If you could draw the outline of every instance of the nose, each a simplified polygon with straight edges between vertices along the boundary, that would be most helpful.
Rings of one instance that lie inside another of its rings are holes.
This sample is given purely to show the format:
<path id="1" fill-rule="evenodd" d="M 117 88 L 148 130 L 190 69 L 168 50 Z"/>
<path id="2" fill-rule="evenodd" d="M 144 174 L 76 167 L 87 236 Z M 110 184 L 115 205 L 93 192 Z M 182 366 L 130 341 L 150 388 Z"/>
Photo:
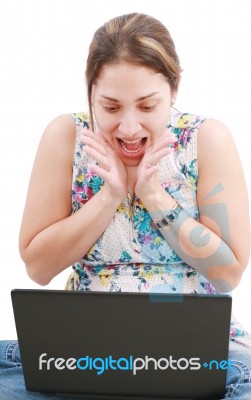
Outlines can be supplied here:
<path id="1" fill-rule="evenodd" d="M 119 131 L 120 132 L 126 137 L 134 137 L 141 129 L 141 125 L 136 112 L 125 112 L 123 114 L 118 127 Z"/>

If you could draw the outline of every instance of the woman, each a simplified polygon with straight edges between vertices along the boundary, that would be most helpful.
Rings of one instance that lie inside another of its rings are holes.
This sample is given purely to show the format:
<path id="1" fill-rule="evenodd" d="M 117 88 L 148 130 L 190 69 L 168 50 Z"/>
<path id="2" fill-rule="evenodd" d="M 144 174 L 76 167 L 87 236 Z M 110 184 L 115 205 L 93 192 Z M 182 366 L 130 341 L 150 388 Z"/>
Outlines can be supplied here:
<path id="1" fill-rule="evenodd" d="M 179 112 L 174 107 L 179 85 L 181 69 L 174 44 L 167 30 L 160 22 L 149 16 L 134 13 L 115 18 L 97 30 L 90 46 L 86 72 L 90 118 L 85 113 L 61 116 L 50 123 L 41 140 L 32 173 L 20 234 L 20 252 L 30 278 L 44 286 L 66 268 L 73 264 L 73 270 L 65 289 L 86 290 L 203 293 L 228 293 L 238 285 L 249 258 L 249 223 L 247 190 L 238 154 L 229 130 L 220 122 L 195 115 Z M 251 393 L 250 375 L 251 361 L 251 350 L 237 342 L 244 342 L 245 333 L 233 320 L 230 335 L 230 359 L 237 360 L 234 368 L 229 371 L 225 398 L 250 399 Z M 18 389 L 13 385 L 13 400 L 25 392 L 21 383 L 21 366 L 14 367 L 6 356 L 6 366 L 13 366 L 12 371 L 2 369 L 6 380 L 1 379 L 1 385 L 19 380 Z M 28 393 L 27 398 L 46 398 L 50 396 Z M 17 344 L 7 343 L 9 351 Z"/>

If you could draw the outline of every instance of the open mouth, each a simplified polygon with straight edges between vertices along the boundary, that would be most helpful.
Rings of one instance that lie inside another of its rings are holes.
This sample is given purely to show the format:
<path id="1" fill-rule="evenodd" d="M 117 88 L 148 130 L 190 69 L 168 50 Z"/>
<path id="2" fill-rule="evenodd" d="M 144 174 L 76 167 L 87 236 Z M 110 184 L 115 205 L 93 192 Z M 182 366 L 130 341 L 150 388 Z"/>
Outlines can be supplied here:
<path id="1" fill-rule="evenodd" d="M 140 153 L 145 146 L 147 139 L 147 137 L 145 137 L 132 141 L 128 141 L 117 138 L 119 139 L 117 139 L 119 143 L 120 147 L 125 154 L 130 155 L 136 155 Z"/>

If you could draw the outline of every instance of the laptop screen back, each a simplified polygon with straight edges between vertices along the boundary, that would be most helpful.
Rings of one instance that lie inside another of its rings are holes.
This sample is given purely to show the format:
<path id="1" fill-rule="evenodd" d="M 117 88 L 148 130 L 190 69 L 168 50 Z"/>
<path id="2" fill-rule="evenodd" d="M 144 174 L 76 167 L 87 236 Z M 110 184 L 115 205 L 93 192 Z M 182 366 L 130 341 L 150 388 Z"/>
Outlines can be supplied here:
<path id="1" fill-rule="evenodd" d="M 231 297 L 224 295 L 187 295 L 104 292 L 77 292 L 42 290 L 12 290 L 12 297 L 15 319 L 23 366 L 26 386 L 28 390 L 71 395 L 101 396 L 131 398 L 210 399 L 224 397 L 224 392 L 228 362 L 228 351 L 231 308 Z"/>

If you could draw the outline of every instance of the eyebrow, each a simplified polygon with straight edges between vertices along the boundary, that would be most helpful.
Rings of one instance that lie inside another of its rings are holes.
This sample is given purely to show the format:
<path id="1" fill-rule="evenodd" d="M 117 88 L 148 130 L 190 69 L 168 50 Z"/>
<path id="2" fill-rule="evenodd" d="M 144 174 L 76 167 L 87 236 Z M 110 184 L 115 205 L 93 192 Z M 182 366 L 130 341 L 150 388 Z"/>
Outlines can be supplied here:
<path id="1" fill-rule="evenodd" d="M 159 92 L 153 92 L 145 96 L 139 97 L 141 98 L 136 99 L 136 103 L 137 102 L 144 100 L 153 96 L 157 94 L 159 94 Z M 98 96 L 100 97 L 107 100 L 115 102 L 119 103 L 118 102 L 120 101 L 116 99 L 108 96 L 102 95 Z"/>

